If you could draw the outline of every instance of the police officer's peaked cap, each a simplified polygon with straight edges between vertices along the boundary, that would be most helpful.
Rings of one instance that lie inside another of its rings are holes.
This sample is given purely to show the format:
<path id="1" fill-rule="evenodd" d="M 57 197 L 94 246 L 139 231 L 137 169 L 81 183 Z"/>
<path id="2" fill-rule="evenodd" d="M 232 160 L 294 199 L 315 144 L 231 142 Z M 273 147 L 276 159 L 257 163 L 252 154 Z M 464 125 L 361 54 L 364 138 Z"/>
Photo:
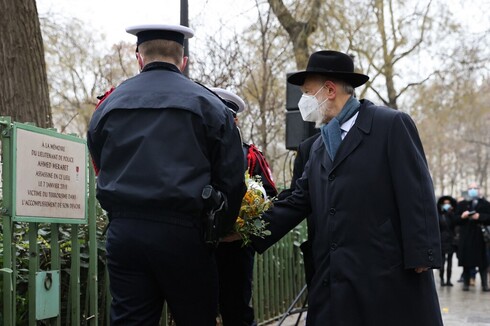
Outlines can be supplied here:
<path id="1" fill-rule="evenodd" d="M 211 90 L 219 96 L 225 103 L 235 114 L 244 111 L 245 107 L 245 103 L 242 98 L 241 98 L 237 95 L 234 93 L 224 89 L 220 88 L 211 88 Z"/>
<path id="2" fill-rule="evenodd" d="M 184 44 L 184 39 L 187 39 L 193 37 L 194 31 L 188 27 L 180 25 L 152 24 L 146 24 L 142 25 L 138 25 L 127 27 L 126 30 L 129 33 L 137 36 L 137 46 L 144 42 L 152 40 L 159 39 L 169 40 L 177 42 L 182 45 Z"/>

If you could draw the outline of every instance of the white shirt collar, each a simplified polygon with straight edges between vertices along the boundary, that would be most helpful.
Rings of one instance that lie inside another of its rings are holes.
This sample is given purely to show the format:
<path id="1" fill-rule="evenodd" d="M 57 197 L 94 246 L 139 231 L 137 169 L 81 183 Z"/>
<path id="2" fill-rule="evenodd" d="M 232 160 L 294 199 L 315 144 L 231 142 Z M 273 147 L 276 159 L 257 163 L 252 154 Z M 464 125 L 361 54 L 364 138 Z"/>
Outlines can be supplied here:
<path id="1" fill-rule="evenodd" d="M 348 120 L 341 125 L 340 127 L 342 132 L 341 135 L 342 139 L 344 139 L 346 135 L 350 130 L 355 123 L 359 112 L 358 112 Z"/>

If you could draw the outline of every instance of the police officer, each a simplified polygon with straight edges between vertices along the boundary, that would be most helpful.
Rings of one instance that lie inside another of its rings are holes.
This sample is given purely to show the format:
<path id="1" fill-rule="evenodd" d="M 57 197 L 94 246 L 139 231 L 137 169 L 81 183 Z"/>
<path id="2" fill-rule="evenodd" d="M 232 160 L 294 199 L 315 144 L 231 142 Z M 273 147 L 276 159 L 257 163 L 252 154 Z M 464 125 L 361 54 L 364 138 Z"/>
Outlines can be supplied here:
<path id="1" fill-rule="evenodd" d="M 255 250 L 251 247 L 244 247 L 241 240 L 229 242 L 221 242 L 216 251 L 216 257 L 218 266 L 219 280 L 219 307 L 220 313 L 224 326 L 249 326 L 256 325 L 254 318 L 254 311 L 251 305 L 252 293 L 253 270 Z M 242 143 L 245 159 L 244 170 L 241 171 L 242 175 L 246 170 L 252 176 L 259 175 L 268 196 L 272 197 L 278 194 L 268 164 L 262 153 L 252 144 Z M 238 125 L 237 113 L 242 112 L 245 108 L 245 102 L 236 94 L 221 88 L 210 89 L 220 96 L 232 112 Z"/>
<path id="2" fill-rule="evenodd" d="M 226 225 L 232 226 L 236 218 L 245 189 L 243 171 L 243 156 L 240 137 L 231 113 L 220 99 L 212 92 L 185 77 L 182 73 L 189 59 L 183 55 L 183 40 L 193 36 L 193 30 L 183 26 L 159 25 L 141 25 L 127 28 L 127 32 L 137 36 L 136 58 L 141 69 L 140 74 L 125 81 L 107 96 L 94 113 L 90 123 L 87 138 L 93 161 L 99 172 L 97 180 L 97 198 L 108 213 L 110 224 L 107 235 L 107 259 L 112 297 L 111 325 L 158 325 L 164 301 L 168 303 L 172 315 L 178 326 L 215 325 L 218 296 L 217 272 L 214 254 L 203 241 L 203 217 L 205 210 L 201 196 L 203 188 L 209 184 L 224 194 L 228 208 Z"/>

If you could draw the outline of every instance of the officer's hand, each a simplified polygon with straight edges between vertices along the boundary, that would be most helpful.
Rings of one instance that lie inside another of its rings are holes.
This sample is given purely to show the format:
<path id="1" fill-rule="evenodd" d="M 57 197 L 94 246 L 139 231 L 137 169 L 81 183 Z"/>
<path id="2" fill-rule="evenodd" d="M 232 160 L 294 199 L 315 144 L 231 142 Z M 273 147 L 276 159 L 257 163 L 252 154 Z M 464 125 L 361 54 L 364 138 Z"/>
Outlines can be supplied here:
<path id="1" fill-rule="evenodd" d="M 232 242 L 240 240 L 242 240 L 242 239 L 239 233 L 231 233 L 226 236 L 220 239 L 220 242 Z"/>

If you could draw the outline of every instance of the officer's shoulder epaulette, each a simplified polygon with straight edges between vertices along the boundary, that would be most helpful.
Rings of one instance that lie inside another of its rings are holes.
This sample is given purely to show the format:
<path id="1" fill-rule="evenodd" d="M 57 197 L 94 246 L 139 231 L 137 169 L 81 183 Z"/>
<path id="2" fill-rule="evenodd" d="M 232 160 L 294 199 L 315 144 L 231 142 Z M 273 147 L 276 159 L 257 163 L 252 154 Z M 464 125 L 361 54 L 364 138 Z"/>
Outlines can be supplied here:
<path id="1" fill-rule="evenodd" d="M 212 90 L 206 86 L 195 80 L 192 81 L 196 83 L 196 84 L 202 87 L 219 99 L 230 112 L 233 112 L 228 106 L 224 99 L 222 98 Z"/>
<path id="2" fill-rule="evenodd" d="M 200 82 L 194 79 L 191 79 L 191 81 L 205 89 L 209 92 L 215 95 L 216 96 L 218 95 L 216 94 L 210 89 L 206 86 Z"/>
<path id="3" fill-rule="evenodd" d="M 195 83 L 203 88 L 207 91 L 215 96 L 222 102 L 226 105 L 222 98 L 212 90 L 198 81 L 195 80 L 191 80 Z"/>

